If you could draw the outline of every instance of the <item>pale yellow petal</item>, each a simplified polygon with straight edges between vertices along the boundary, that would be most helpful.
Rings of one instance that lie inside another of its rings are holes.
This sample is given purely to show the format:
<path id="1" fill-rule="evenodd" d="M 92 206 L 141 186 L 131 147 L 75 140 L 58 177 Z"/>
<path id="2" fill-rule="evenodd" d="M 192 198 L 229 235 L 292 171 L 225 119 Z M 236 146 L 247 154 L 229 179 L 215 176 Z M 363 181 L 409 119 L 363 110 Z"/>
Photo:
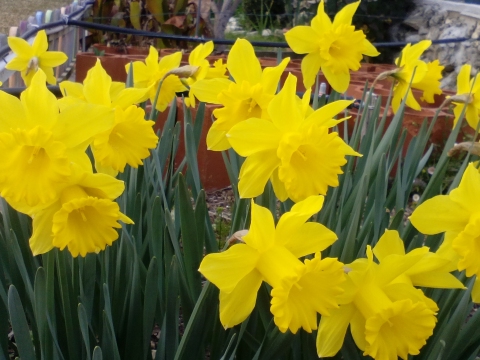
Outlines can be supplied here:
<path id="1" fill-rule="evenodd" d="M 457 76 L 457 94 L 466 94 L 470 93 L 470 83 L 471 65 L 469 64 L 464 64 L 461 68 Z"/>
<path id="2" fill-rule="evenodd" d="M 348 88 L 350 81 L 350 75 L 349 71 L 344 72 L 340 72 L 334 73 L 330 68 L 326 66 L 322 66 L 321 69 L 326 78 L 328 82 L 336 92 L 340 93 L 344 93 Z"/>
<path id="3" fill-rule="evenodd" d="M 241 122 L 233 127 L 226 135 L 230 144 L 239 155 L 246 157 L 258 152 L 271 149 L 277 149 L 282 136 L 282 133 L 271 121 L 267 120 L 253 118 Z"/>
<path id="4" fill-rule="evenodd" d="M 373 253 L 380 262 L 387 256 L 393 254 L 401 255 L 405 255 L 405 251 L 404 244 L 402 240 L 399 235 L 398 231 L 394 230 L 386 230 L 384 234 L 382 235 L 373 249 Z"/>
<path id="5" fill-rule="evenodd" d="M 34 53 L 32 48 L 29 43 L 25 40 L 19 37 L 8 37 L 8 44 L 11 49 L 17 56 L 18 57 L 24 59 L 28 59 L 28 60 L 34 56 Z"/>
<path id="6" fill-rule="evenodd" d="M 275 233 L 275 226 L 273 217 L 269 209 L 256 204 L 251 200 L 251 224 L 248 233 L 243 237 L 243 241 L 249 246 L 260 251 L 270 248 L 274 243 Z"/>
<path id="7" fill-rule="evenodd" d="M 265 186 L 273 172 L 279 165 L 280 161 L 276 154 L 276 150 L 268 150 L 251 155 L 247 158 L 243 164 L 240 171 L 239 192 L 241 198 L 253 198 L 263 193 Z"/>
<path id="8" fill-rule="evenodd" d="M 299 126 L 303 119 L 301 109 L 297 101 L 296 92 L 296 86 L 297 80 L 295 76 L 291 74 L 289 74 L 283 87 L 279 94 L 272 99 L 268 107 L 268 113 L 276 127 L 282 132 L 295 131 Z"/>
<path id="9" fill-rule="evenodd" d="M 303 77 L 303 82 L 306 89 L 311 88 L 314 84 L 316 80 L 317 74 L 319 73 L 322 63 L 320 53 L 318 50 L 317 52 L 313 52 L 306 55 L 302 60 L 301 65 L 301 69 Z"/>
<path id="10" fill-rule="evenodd" d="M 324 0 L 321 0 L 317 9 L 317 14 L 312 20 L 312 28 L 320 34 L 323 34 L 331 30 L 332 26 L 332 23 L 329 17 L 325 12 L 324 7 Z"/>
<path id="11" fill-rule="evenodd" d="M 46 52 L 39 57 L 39 63 L 41 66 L 52 67 L 56 67 L 66 62 L 68 59 L 67 55 L 65 53 L 57 51 L 48 51 L 50 52 Z"/>
<path id="12" fill-rule="evenodd" d="M 284 183 L 280 181 L 278 174 L 278 168 L 274 170 L 270 179 L 275 195 L 276 196 L 278 200 L 282 201 L 282 202 L 288 199 L 288 194 L 285 187 Z"/>
<path id="13" fill-rule="evenodd" d="M 220 104 L 218 97 L 221 91 L 227 90 L 232 83 L 230 80 L 221 78 L 216 78 L 214 79 L 206 79 L 195 82 L 190 88 L 194 95 L 198 100 L 206 103 L 215 104 Z"/>
<path id="14" fill-rule="evenodd" d="M 243 81 L 247 81 L 252 85 L 259 83 L 261 81 L 262 73 L 260 63 L 255 54 L 253 46 L 245 39 L 237 39 L 230 51 L 227 60 L 227 68 L 237 84 L 242 84 Z"/>
<path id="15" fill-rule="evenodd" d="M 88 103 L 95 104 L 106 106 L 110 106 L 111 102 L 110 95 L 110 89 L 112 82 L 111 78 L 103 68 L 99 59 L 98 58 L 94 67 L 88 71 L 87 75 L 84 81 L 84 91 L 85 97 Z"/>
<path id="16" fill-rule="evenodd" d="M 38 56 L 44 53 L 48 50 L 48 41 L 47 36 L 45 30 L 40 30 L 37 34 L 33 42 L 32 47 L 33 52 L 35 56 Z"/>
<path id="17" fill-rule="evenodd" d="M 342 347 L 348 326 L 355 312 L 355 308 L 353 304 L 347 304 L 349 305 L 344 305 L 337 309 L 331 311 L 331 316 L 322 316 L 320 322 L 317 335 L 316 342 L 317 353 L 320 358 L 327 357 L 332 357 L 338 353 Z"/>
<path id="18" fill-rule="evenodd" d="M 284 34 L 285 38 L 289 46 L 295 53 L 300 54 L 305 54 L 315 52 L 319 50 L 321 43 L 318 41 L 319 35 L 312 27 L 308 26 L 296 26 Z"/>
<path id="19" fill-rule="evenodd" d="M 32 222 L 33 230 L 32 236 L 29 240 L 29 244 L 33 254 L 35 256 L 45 253 L 49 251 L 53 248 L 53 233 L 52 229 L 53 223 L 53 217 L 55 213 L 59 210 L 61 206 L 58 201 L 45 209 L 40 211 L 32 216 L 33 220 Z"/>
<path id="20" fill-rule="evenodd" d="M 258 252 L 249 246 L 242 244 L 236 244 L 224 252 L 218 253 L 210 253 L 203 259 L 200 265 L 199 270 L 205 277 L 223 292 L 227 293 L 231 293 L 242 279 L 254 270 L 259 256 Z"/>
<path id="21" fill-rule="evenodd" d="M 471 214 L 461 206 L 455 202 L 447 195 L 438 195 L 426 201 L 416 208 L 409 219 L 416 228 L 421 232 L 428 235 L 431 235 L 447 231 L 459 231 L 463 229 L 468 222 Z"/>
<path id="22" fill-rule="evenodd" d="M 280 64 L 274 67 L 268 67 L 263 70 L 261 84 L 262 82 L 263 93 L 268 94 L 274 95 L 277 91 L 279 84 L 280 78 L 291 58 L 284 58 Z"/>
<path id="23" fill-rule="evenodd" d="M 67 147 L 72 148 L 86 141 L 96 135 L 107 130 L 113 126 L 114 120 L 114 112 L 112 108 L 98 106 L 90 104 L 77 104 L 69 107 L 60 114 L 55 136 L 67 146 Z"/>
<path id="24" fill-rule="evenodd" d="M 3 91 L 0 91 L 0 102 L 1 106 L 0 117 L 0 132 L 9 132 L 14 129 L 20 128 L 21 129 L 25 129 L 26 123 L 26 116 L 24 108 L 21 102 L 18 98 Z"/>
<path id="25" fill-rule="evenodd" d="M 480 200 L 480 174 L 474 163 L 469 163 L 463 175 L 458 187 L 451 191 L 449 198 L 457 204 L 461 204 L 462 208 L 466 210 L 471 213 L 474 213 L 478 211 L 478 203 Z"/>
<path id="26" fill-rule="evenodd" d="M 337 13 L 335 17 L 333 22 L 333 26 L 336 27 L 343 25 L 351 25 L 353 17 L 361 1 L 357 1 L 346 5 Z"/>
<path id="27" fill-rule="evenodd" d="M 255 306 L 258 289 L 260 288 L 262 282 L 262 278 L 258 271 L 254 270 L 245 276 L 237 285 L 233 291 L 229 294 L 221 291 L 219 296 L 220 304 L 220 320 L 224 328 L 230 328 L 244 321 L 250 314 L 253 310 Z"/>

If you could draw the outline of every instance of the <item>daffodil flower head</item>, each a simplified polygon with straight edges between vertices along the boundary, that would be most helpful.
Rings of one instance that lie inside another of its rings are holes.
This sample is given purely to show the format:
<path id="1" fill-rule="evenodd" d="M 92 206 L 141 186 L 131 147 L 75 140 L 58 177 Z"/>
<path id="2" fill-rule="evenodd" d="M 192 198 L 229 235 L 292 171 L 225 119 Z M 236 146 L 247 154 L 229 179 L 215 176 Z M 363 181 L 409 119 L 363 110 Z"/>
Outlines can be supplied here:
<path id="1" fill-rule="evenodd" d="M 347 91 L 350 80 L 350 71 L 357 71 L 360 67 L 360 63 L 364 55 L 378 57 L 379 53 L 366 37 L 362 30 L 356 30 L 352 24 L 352 18 L 361 1 L 358 1 L 347 5 L 338 12 L 332 22 L 324 10 L 324 1 L 322 0 L 318 6 L 317 15 L 313 18 L 311 26 L 296 26 L 285 34 L 286 41 L 295 53 L 302 54 L 307 54 L 302 61 L 301 68 L 305 87 L 310 88 L 314 84 L 316 76 L 320 69 L 334 90 L 340 93 Z"/>
<path id="2" fill-rule="evenodd" d="M 154 121 L 144 120 L 145 114 L 143 109 L 134 105 L 132 105 L 125 109 L 119 108 L 115 108 L 115 122 L 111 128 L 104 132 L 97 135 L 91 145 L 95 160 L 95 164 L 97 171 L 116 176 L 118 172 L 123 172 L 127 164 L 135 168 L 143 164 L 143 159 L 147 158 L 150 154 L 149 150 L 155 148 L 159 139 L 153 130 Z"/>
<path id="3" fill-rule="evenodd" d="M 0 164 L 0 193 L 16 210 L 29 214 L 39 207 L 44 207 L 56 200 L 60 192 L 68 183 L 71 172 L 71 163 L 84 163 L 88 158 L 85 153 L 89 140 L 98 133 L 106 130 L 113 124 L 113 111 L 108 108 L 99 109 L 88 104 L 76 104 L 59 111 L 59 106 L 55 97 L 46 87 L 46 77 L 41 69 L 34 74 L 30 86 L 21 94 L 20 99 L 0 91 L 0 102 L 4 110 L 0 114 L 0 150 L 3 155 L 3 160 Z"/>
<path id="4" fill-rule="evenodd" d="M 379 265 L 373 262 L 373 255 L 371 247 L 367 245 L 367 259 L 358 259 L 348 265 L 347 281 L 343 283 L 345 292 L 339 299 L 341 306 L 337 309 L 332 311 L 330 316 L 322 316 L 317 335 L 317 350 L 319 357 L 325 357 L 334 356 L 341 348 L 345 334 L 349 325 L 355 343 L 363 352 L 377 360 L 395 360 L 399 357 L 405 360 L 411 355 L 416 355 L 432 334 L 436 323 L 435 313 L 438 309 L 435 303 L 423 295 L 422 291 L 415 288 L 411 285 L 400 282 L 392 282 L 414 264 L 414 259 L 404 259 L 386 271 Z"/>
<path id="5" fill-rule="evenodd" d="M 276 196 L 282 201 L 289 198 L 296 202 L 300 201 L 310 196 L 320 194 L 325 195 L 329 186 L 338 186 L 338 175 L 342 173 L 341 166 L 345 164 L 347 155 L 361 156 L 345 143 L 336 132 L 330 132 L 330 128 L 346 119 L 334 120 L 333 118 L 347 107 L 352 102 L 343 100 L 331 103 L 314 112 L 308 111 L 296 97 L 296 78 L 290 73 L 282 90 L 271 101 L 268 108 L 268 114 L 271 120 L 266 120 L 258 117 L 249 119 L 234 126 L 227 134 L 229 142 L 237 153 L 247 158 L 243 164 L 239 176 L 239 191 L 241 197 L 248 198 L 260 195 L 269 179 L 271 179 Z"/>
<path id="6" fill-rule="evenodd" d="M 119 221 L 129 224 L 134 223 L 128 217 L 121 213 L 118 205 L 114 200 L 124 191 L 124 183 L 108 175 L 102 174 L 94 174 L 90 172 L 75 173 L 67 187 L 63 189 L 58 200 L 48 207 L 33 214 L 33 233 L 30 239 L 30 246 L 34 255 L 42 254 L 56 247 L 62 250 L 67 247 L 72 256 L 82 256 L 105 249 L 106 245 L 110 245 L 119 237 L 116 229 L 121 227 Z"/>
<path id="7" fill-rule="evenodd" d="M 396 65 L 399 67 L 392 76 L 396 80 L 396 84 L 394 88 L 392 103 L 392 109 L 396 114 L 402 100 L 406 97 L 406 105 L 415 110 L 421 110 L 420 106 L 415 98 L 411 89 L 423 90 L 422 100 L 430 103 L 434 103 L 434 95 L 443 93 L 440 87 L 440 81 L 442 77 L 441 73 L 444 67 L 440 65 L 438 60 L 427 63 L 421 60 L 420 57 L 423 53 L 431 44 L 431 40 L 424 40 L 414 45 L 407 44 L 401 53 L 400 57 L 395 60 Z"/>
<path id="8" fill-rule="evenodd" d="M 277 90 L 281 75 L 289 62 L 289 58 L 284 59 L 278 66 L 262 69 L 251 44 L 246 39 L 237 39 L 229 53 L 227 61 L 227 68 L 234 81 L 222 78 L 206 79 L 195 82 L 191 87 L 191 91 L 195 97 L 201 101 L 213 104 L 223 105 L 223 107 L 214 110 L 213 114 L 216 118 L 207 135 L 207 146 L 209 150 L 219 151 L 228 150 L 231 146 L 226 136 L 227 132 L 235 125 L 252 117 L 268 118 L 267 106 Z"/>
<path id="9" fill-rule="evenodd" d="M 211 54 L 214 48 L 214 42 L 210 41 L 204 44 L 200 44 L 189 54 L 189 64 L 198 67 L 198 69 L 194 75 L 186 79 L 187 84 L 191 87 L 191 85 L 200 80 L 208 78 L 210 79 L 215 78 L 226 78 L 226 65 L 223 65 L 222 61 L 216 62 L 214 68 L 210 67 L 210 64 L 206 58 Z M 195 107 L 195 96 L 191 90 L 188 97 L 185 100 L 185 104 L 191 107 Z"/>
<path id="10" fill-rule="evenodd" d="M 454 111 L 455 116 L 453 124 L 454 128 L 460 117 L 465 107 L 465 118 L 470 127 L 477 130 L 479 120 L 480 102 L 480 77 L 476 76 L 470 79 L 471 69 L 471 65 L 465 63 L 461 68 L 457 77 L 457 94 L 453 97 Z"/>
<path id="11" fill-rule="evenodd" d="M 313 279 L 324 279 L 323 267 L 328 261 L 319 265 L 317 260 L 310 265 L 305 265 L 298 258 L 324 250 L 336 240 L 336 235 L 320 223 L 305 223 L 311 216 L 320 210 L 323 204 L 323 196 L 313 196 L 299 203 L 281 217 L 276 228 L 270 210 L 252 203 L 251 228 L 243 238 L 243 243 L 235 244 L 224 252 L 207 255 L 202 261 L 199 270 L 207 279 L 220 289 L 220 321 L 225 328 L 234 326 L 245 320 L 254 308 L 257 292 L 263 280 L 275 288 L 282 288 L 282 304 L 278 303 L 275 307 L 275 313 L 281 317 L 280 324 L 293 323 L 292 329 L 304 326 L 308 329 L 312 322 L 311 316 L 306 322 L 295 317 L 302 304 L 297 301 L 299 295 L 293 292 L 289 299 L 286 284 L 290 287 L 296 283 L 310 288 Z M 313 309 L 334 308 L 333 301 L 329 297 L 336 293 L 335 289 L 324 294 L 321 299 L 311 299 Z M 283 317 L 282 307 L 288 312 L 295 308 L 299 309 Z M 309 316 L 312 314 L 306 309 Z M 306 239 L 305 234 L 310 234 Z M 341 275 L 334 278 L 339 279 Z"/>
<path id="12" fill-rule="evenodd" d="M 166 109 L 171 100 L 175 98 L 175 92 L 185 92 L 186 88 L 182 83 L 179 77 L 175 75 L 166 76 L 168 72 L 179 67 L 181 60 L 182 52 L 178 52 L 162 57 L 159 61 L 159 56 L 158 51 L 154 47 L 150 47 L 149 54 L 145 60 L 145 62 L 141 61 L 136 61 L 132 63 L 134 84 L 134 88 L 148 88 L 148 94 L 142 101 L 150 98 L 152 104 L 155 100 L 158 88 L 161 85 L 158 99 L 156 103 L 156 109 L 161 112 Z M 130 64 L 126 64 L 126 68 L 127 74 L 130 68 Z"/>
<path id="13" fill-rule="evenodd" d="M 8 37 L 8 43 L 13 52 L 16 54 L 16 57 L 9 62 L 6 66 L 7 69 L 21 72 L 22 78 L 27 86 L 29 86 L 35 73 L 40 69 L 46 74 L 46 80 L 49 84 L 54 85 L 56 84 L 56 79 L 54 73 L 53 68 L 58 66 L 66 62 L 68 58 L 67 55 L 62 52 L 54 51 L 48 51 L 48 40 L 45 30 L 42 30 L 37 33 L 32 45 L 23 39 L 18 37 Z"/>
<path id="14" fill-rule="evenodd" d="M 458 187 L 451 191 L 449 195 L 442 195 L 436 196 L 419 205 L 409 218 L 412 223 L 420 232 L 430 235 L 445 232 L 445 238 L 437 253 L 441 256 L 455 261 L 459 271 L 465 270 L 467 277 L 475 275 L 480 279 L 480 265 L 478 261 L 480 254 L 480 248 L 478 244 L 480 237 L 480 213 L 477 205 L 480 200 L 480 174 L 472 162 L 470 163 L 464 173 Z M 472 292 L 473 302 L 480 302 L 480 283 L 476 280 Z"/>
<path id="15" fill-rule="evenodd" d="M 111 78 L 104 69 L 99 59 L 97 59 L 95 66 L 88 71 L 85 79 L 83 85 L 75 82 L 65 81 L 61 82 L 59 86 L 64 96 L 59 102 L 61 106 L 78 102 L 84 102 L 97 105 L 104 106 L 111 108 L 120 108 L 125 109 L 133 104 L 137 104 L 145 99 L 148 94 L 148 89 L 144 88 L 126 88 L 125 83 L 117 82 L 113 82 Z"/>

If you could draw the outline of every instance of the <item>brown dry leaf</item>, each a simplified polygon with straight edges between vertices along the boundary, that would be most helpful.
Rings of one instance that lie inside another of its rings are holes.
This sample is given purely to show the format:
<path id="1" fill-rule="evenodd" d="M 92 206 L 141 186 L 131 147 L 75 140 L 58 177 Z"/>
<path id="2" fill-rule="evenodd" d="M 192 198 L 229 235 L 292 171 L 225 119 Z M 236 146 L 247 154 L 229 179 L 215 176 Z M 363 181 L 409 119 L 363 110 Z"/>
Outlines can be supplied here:
<path id="1" fill-rule="evenodd" d="M 212 9 L 212 0 L 201 0 L 201 5 L 200 14 L 202 18 L 203 19 L 207 22 L 209 22 L 211 7 Z M 196 8 L 198 8 L 198 1 L 200 0 L 192 0 L 188 2 L 191 3 L 195 4 Z"/>

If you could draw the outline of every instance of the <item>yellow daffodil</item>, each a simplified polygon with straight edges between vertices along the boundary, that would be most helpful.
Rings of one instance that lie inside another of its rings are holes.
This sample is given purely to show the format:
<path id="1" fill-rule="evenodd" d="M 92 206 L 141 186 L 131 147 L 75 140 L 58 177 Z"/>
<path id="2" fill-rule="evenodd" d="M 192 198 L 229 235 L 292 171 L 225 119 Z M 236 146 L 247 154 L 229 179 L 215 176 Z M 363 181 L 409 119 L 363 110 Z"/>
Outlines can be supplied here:
<path id="1" fill-rule="evenodd" d="M 99 59 L 97 59 L 95 66 L 89 70 L 83 84 L 69 81 L 64 81 L 58 84 L 64 97 L 58 101 L 61 105 L 66 104 L 77 103 L 81 101 L 113 108 L 118 108 L 125 109 L 130 106 L 141 102 L 147 95 L 149 89 L 126 88 L 124 83 L 118 82 L 114 82 L 103 68 Z"/>
<path id="2" fill-rule="evenodd" d="M 323 204 L 323 196 L 314 196 L 293 206 L 290 212 L 284 214 L 280 219 L 276 228 L 272 215 L 269 210 L 252 203 L 251 225 L 247 235 L 243 236 L 243 243 L 235 244 L 225 252 L 207 255 L 202 261 L 199 271 L 220 290 L 220 320 L 225 328 L 234 326 L 245 320 L 254 308 L 258 290 L 263 280 L 272 286 L 272 310 L 275 322 L 282 332 L 290 329 L 294 333 L 301 327 L 308 331 L 316 328 L 317 311 L 324 314 L 338 305 L 335 298 L 341 291 L 339 285 L 344 279 L 342 265 L 334 259 L 320 259 L 319 254 L 313 259 L 303 263 L 297 258 L 321 251 L 331 245 L 337 239 L 335 234 L 319 223 L 305 223 L 311 216 L 320 210 Z"/>
<path id="3" fill-rule="evenodd" d="M 451 98 L 450 98 L 455 106 L 454 111 L 455 116 L 454 125 L 455 126 L 460 117 L 465 106 L 466 106 L 465 113 L 465 118 L 470 127 L 477 130 L 479 120 L 480 102 L 480 79 L 477 75 L 470 80 L 471 69 L 471 65 L 465 63 L 462 67 L 457 77 L 457 94 Z"/>
<path id="4" fill-rule="evenodd" d="M 106 245 L 110 245 L 119 237 L 116 229 L 121 227 L 118 221 L 128 224 L 133 223 L 128 217 L 121 213 L 118 204 L 114 201 L 124 190 L 124 183 L 108 175 L 88 172 L 83 171 L 73 175 L 68 186 L 62 190 L 57 201 L 32 215 L 33 221 L 33 233 L 30 239 L 30 246 L 34 255 L 42 254 L 56 247 L 62 250 L 67 247 L 72 256 L 82 256 L 105 249 Z"/>
<path id="5" fill-rule="evenodd" d="M 382 267 L 393 267 L 395 262 L 402 261 L 405 257 L 416 259 L 414 265 L 412 266 L 392 282 L 404 282 L 418 287 L 441 288 L 445 289 L 464 288 L 464 285 L 453 275 L 449 272 L 456 270 L 456 264 L 450 260 L 435 253 L 430 252 L 428 247 L 424 246 L 415 249 L 406 254 L 403 241 L 396 230 L 387 230 L 382 236 L 372 251 Z"/>
<path id="6" fill-rule="evenodd" d="M 88 73 L 83 85 L 69 82 L 63 82 L 59 85 L 66 96 L 58 101 L 64 106 L 79 102 L 85 102 L 115 109 L 115 121 L 109 129 L 95 136 L 91 145 L 95 160 L 95 164 L 97 171 L 116 176 L 118 172 L 123 172 L 127 164 L 135 168 L 144 163 L 141 161 L 150 155 L 149 149 L 155 148 L 158 138 L 152 129 L 154 122 L 144 120 L 145 114 L 144 110 L 132 104 L 138 103 L 146 95 L 146 89 L 125 88 L 125 84 L 112 82 L 111 78 L 102 67 L 98 59 L 96 64 Z"/>
<path id="7" fill-rule="evenodd" d="M 338 187 L 338 175 L 342 173 L 341 166 L 346 163 L 345 155 L 360 156 L 340 138 L 336 132 L 330 132 L 330 128 L 344 120 L 331 119 L 352 103 L 344 100 L 331 103 L 308 115 L 299 105 L 295 95 L 296 78 L 290 73 L 283 88 L 271 101 L 268 108 L 269 120 L 256 117 L 246 120 L 231 128 L 227 135 L 230 143 L 237 153 L 247 158 L 240 171 L 239 191 L 241 197 L 248 198 L 260 195 L 269 179 L 271 179 L 276 196 L 282 201 L 289 198 L 296 202 L 300 201 L 312 195 L 320 194 L 325 195 L 329 186 Z"/>
<path id="8" fill-rule="evenodd" d="M 417 248 L 407 253 L 397 231 L 387 230 L 382 236 L 372 251 L 368 245 L 367 259 L 358 259 L 346 266 L 348 280 L 344 284 L 345 295 L 340 298 L 341 307 L 329 317 L 322 317 L 317 339 L 317 348 L 319 356 L 334 356 L 340 349 L 349 323 L 353 338 L 360 349 L 375 359 L 395 360 L 399 357 L 406 360 L 409 354 L 413 355 L 418 354 L 420 349 L 431 334 L 436 322 L 435 313 L 439 310 L 434 301 L 426 297 L 421 290 L 415 289 L 414 286 L 446 289 L 464 288 L 463 284 L 449 272 L 455 270 L 455 264 L 425 247 Z M 378 264 L 373 262 L 373 254 L 378 259 Z"/>
<path id="9" fill-rule="evenodd" d="M 406 105 L 415 110 L 421 110 L 420 106 L 415 98 L 411 89 L 423 90 L 423 100 L 429 103 L 434 103 L 434 94 L 441 94 L 440 81 L 442 77 L 441 73 L 444 67 L 440 65 L 438 60 L 427 63 L 419 59 L 422 54 L 431 44 L 431 40 L 425 40 L 413 45 L 407 44 L 401 53 L 400 57 L 395 60 L 398 69 L 388 72 L 396 81 L 392 102 L 392 109 L 396 114 L 402 100 L 406 97 Z"/>
<path id="10" fill-rule="evenodd" d="M 262 69 L 251 44 L 246 39 L 237 39 L 229 53 L 227 61 L 227 68 L 234 81 L 222 78 L 206 79 L 196 82 L 190 87 L 194 96 L 201 101 L 213 104 L 223 105 L 223 107 L 214 110 L 213 114 L 216 118 L 207 135 L 207 146 L 209 150 L 220 151 L 229 149 L 231 145 L 226 137 L 227 132 L 235 125 L 251 117 L 262 118 L 268 118 L 267 107 L 277 90 L 280 77 L 289 62 L 289 58 L 283 60 L 278 66 Z"/>
<path id="11" fill-rule="evenodd" d="M 32 213 L 37 207 L 44 207 L 56 200 L 60 192 L 68 183 L 71 172 L 71 163 L 88 164 L 89 160 L 84 151 L 93 137 L 111 127 L 114 119 L 113 110 L 106 107 L 98 107 L 88 104 L 77 104 L 66 107 L 60 112 L 56 97 L 46 88 L 46 75 L 40 70 L 33 76 L 31 84 L 21 95 L 20 100 L 0 90 L 0 101 L 2 108 L 0 115 L 0 150 L 2 157 L 0 164 L 0 193 L 16 209 L 25 213 Z"/>
<path id="12" fill-rule="evenodd" d="M 53 69 L 54 68 L 66 62 L 68 58 L 67 55 L 62 52 L 54 51 L 48 51 L 48 40 L 45 30 L 42 30 L 37 33 L 32 45 L 23 39 L 18 37 L 8 37 L 8 43 L 13 52 L 16 54 L 16 57 L 6 65 L 7 69 L 21 72 L 22 78 L 27 86 L 29 86 L 35 73 L 40 69 L 46 74 L 46 80 L 49 84 L 56 85 L 56 80 Z"/>
<path id="13" fill-rule="evenodd" d="M 353 16 L 361 1 L 348 4 L 339 11 L 332 22 L 324 10 L 324 1 L 322 0 L 318 6 L 317 15 L 312 19 L 311 26 L 296 26 L 285 34 L 286 41 L 295 53 L 307 55 L 303 58 L 301 66 L 305 87 L 310 88 L 314 84 L 316 76 L 321 69 L 327 80 L 335 91 L 342 93 L 347 90 L 350 80 L 350 71 L 357 71 L 360 67 L 360 63 L 364 55 L 378 57 L 379 53 L 367 39 L 363 31 L 355 29 L 351 24 Z"/>
<path id="14" fill-rule="evenodd" d="M 476 275 L 477 279 L 472 291 L 472 298 L 474 302 L 480 303 L 480 264 L 478 260 L 480 256 L 480 248 L 478 244 L 480 237 L 480 212 L 478 208 L 478 201 L 480 201 L 480 174 L 472 162 L 466 169 L 458 188 L 451 191 L 449 195 L 442 195 L 436 196 L 419 205 L 410 217 L 412 224 L 421 232 L 428 235 L 445 232 L 445 238 L 437 253 L 441 256 L 455 261 L 459 271 L 465 270 L 468 277 Z"/>
<path id="15" fill-rule="evenodd" d="M 334 356 L 341 348 L 345 334 L 349 325 L 351 333 L 356 344 L 365 354 L 377 360 L 395 360 L 399 357 L 407 360 L 409 355 L 416 355 L 432 334 L 436 323 L 435 313 L 438 309 L 435 303 L 423 295 L 422 291 L 402 282 L 391 283 L 415 263 L 416 257 L 406 258 L 391 264 L 386 268 L 373 262 L 373 254 L 369 245 L 367 251 L 367 259 L 358 259 L 345 267 L 348 271 L 347 280 L 344 284 L 345 295 L 340 297 L 340 307 L 332 311 L 330 316 L 322 316 L 317 335 L 317 351 L 319 357 L 327 357 Z"/>
<path id="16" fill-rule="evenodd" d="M 158 87 L 161 82 L 161 90 L 156 105 L 157 111 L 164 111 L 168 105 L 175 97 L 175 93 L 187 90 L 180 80 L 178 76 L 174 75 L 166 76 L 168 72 L 179 67 L 181 60 L 181 53 L 177 52 L 163 57 L 159 60 L 158 50 L 151 46 L 145 62 L 139 61 L 132 62 L 134 85 L 135 88 L 148 88 L 148 92 L 146 97 L 141 101 L 149 99 L 153 103 L 155 99 Z M 126 64 L 126 68 L 127 74 L 130 68 L 130 64 Z"/>
<path id="17" fill-rule="evenodd" d="M 227 65 L 223 66 L 221 60 L 215 67 L 211 68 L 209 63 L 206 58 L 211 54 L 214 48 L 214 45 L 212 41 L 210 41 L 204 44 L 200 44 L 190 53 L 189 58 L 189 65 L 198 67 L 198 69 L 194 75 L 186 79 L 186 83 L 191 87 L 191 85 L 200 80 L 208 78 L 223 78 L 228 77 L 225 75 L 226 71 L 226 66 Z M 190 91 L 188 96 L 185 100 L 185 104 L 191 107 L 195 107 L 195 97 L 192 91 Z"/>
<path id="18" fill-rule="evenodd" d="M 155 122 L 144 120 L 145 114 L 144 110 L 136 106 L 132 105 L 124 110 L 119 108 L 115 109 L 115 124 L 108 130 L 95 136 L 91 146 L 95 159 L 97 171 L 104 172 L 114 176 L 119 172 L 123 172 L 127 164 L 135 168 L 144 163 L 141 161 L 151 155 L 149 150 L 156 147 L 158 139 L 152 128 Z"/>

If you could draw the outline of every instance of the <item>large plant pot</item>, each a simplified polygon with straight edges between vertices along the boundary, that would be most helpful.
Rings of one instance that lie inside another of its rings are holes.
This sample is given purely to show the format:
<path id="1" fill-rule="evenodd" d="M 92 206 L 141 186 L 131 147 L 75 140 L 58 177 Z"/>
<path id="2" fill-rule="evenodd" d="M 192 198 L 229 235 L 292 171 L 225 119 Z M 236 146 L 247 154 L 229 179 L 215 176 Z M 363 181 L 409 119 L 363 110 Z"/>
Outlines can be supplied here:
<path id="1" fill-rule="evenodd" d="M 200 178 L 203 186 L 206 191 L 215 191 L 226 187 L 231 184 L 226 169 L 221 152 L 209 151 L 206 144 L 206 137 L 212 123 L 212 111 L 220 106 L 216 105 L 206 104 L 205 114 L 197 156 L 198 166 Z M 182 134 L 177 154 L 175 160 L 175 166 L 179 166 L 185 155 L 185 143 L 183 133 L 183 125 L 184 115 L 183 100 L 178 97 L 176 103 L 177 109 L 176 116 L 176 120 L 182 123 Z M 158 115 L 154 129 L 157 132 L 163 130 L 171 105 L 167 109 Z M 192 119 L 195 119 L 197 108 L 186 108 L 187 111 L 191 111 Z M 147 107 L 147 114 L 150 110 L 150 107 Z"/>

